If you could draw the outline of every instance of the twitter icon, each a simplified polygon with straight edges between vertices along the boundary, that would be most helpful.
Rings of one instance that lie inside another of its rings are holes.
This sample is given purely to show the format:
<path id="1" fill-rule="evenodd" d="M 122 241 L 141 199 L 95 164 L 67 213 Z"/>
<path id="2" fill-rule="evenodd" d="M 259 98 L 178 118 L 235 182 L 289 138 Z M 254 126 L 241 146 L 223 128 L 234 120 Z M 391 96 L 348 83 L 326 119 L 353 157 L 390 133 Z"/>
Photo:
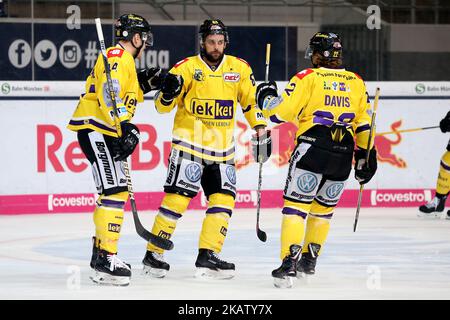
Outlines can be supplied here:
<path id="1" fill-rule="evenodd" d="M 46 39 L 38 42 L 35 47 L 34 52 L 34 58 L 37 65 L 42 68 L 47 69 L 51 67 L 55 64 L 57 57 L 57 49 L 55 45 L 52 41 Z"/>

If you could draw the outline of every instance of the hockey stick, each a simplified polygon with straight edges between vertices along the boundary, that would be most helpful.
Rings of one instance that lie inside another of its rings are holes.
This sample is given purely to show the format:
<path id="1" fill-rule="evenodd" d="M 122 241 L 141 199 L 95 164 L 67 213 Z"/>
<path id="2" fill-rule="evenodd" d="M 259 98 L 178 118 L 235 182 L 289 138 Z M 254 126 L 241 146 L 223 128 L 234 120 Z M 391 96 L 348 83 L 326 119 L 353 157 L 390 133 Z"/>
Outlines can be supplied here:
<path id="1" fill-rule="evenodd" d="M 429 126 L 431 127 L 426 127 L 410 129 L 399 130 L 395 131 L 385 132 L 377 133 L 376 136 L 380 136 L 384 135 L 400 133 L 411 132 L 421 131 L 423 130 L 439 128 L 439 126 Z"/>
<path id="2" fill-rule="evenodd" d="M 370 147 L 372 138 L 375 130 L 375 120 L 380 92 L 380 88 L 376 89 L 374 104 L 372 115 L 370 132 L 369 133 L 369 137 L 367 146 L 366 151 L 366 161 L 365 163 L 368 167 L 369 163 Z M 357 209 L 355 218 L 353 231 L 355 232 L 356 230 L 357 225 L 359 217 L 360 208 L 361 208 L 362 197 L 364 186 L 364 184 L 360 184 L 360 188 L 358 198 Z"/>
<path id="3" fill-rule="evenodd" d="M 259 223 L 261 199 L 262 176 L 262 171 L 263 163 L 260 158 L 259 160 L 258 158 L 259 166 L 258 182 L 257 197 L 257 215 L 256 230 L 258 239 L 264 242 L 267 240 L 267 236 L 265 232 L 264 231 L 260 229 Z M 269 78 L 269 73 L 270 53 L 271 45 L 269 42 L 266 46 L 266 51 L 265 74 L 265 82 L 268 82 Z"/>
<path id="4" fill-rule="evenodd" d="M 172 241 L 155 235 L 146 230 L 141 223 L 137 211 L 136 204 L 127 160 L 125 158 L 122 162 L 125 175 L 127 180 L 127 184 L 133 216 L 134 221 L 137 234 L 147 241 L 160 248 L 166 250 L 170 250 L 174 247 Z M 113 106 L 113 110 L 115 115 L 115 124 L 117 133 L 119 137 L 122 136 L 122 132 L 119 117 L 116 101 L 115 92 L 113 86 L 109 64 L 107 58 L 105 43 L 101 25 L 100 17 L 95 19 L 97 32 L 104 64 L 107 81 L 108 90 L 110 95 Z"/>

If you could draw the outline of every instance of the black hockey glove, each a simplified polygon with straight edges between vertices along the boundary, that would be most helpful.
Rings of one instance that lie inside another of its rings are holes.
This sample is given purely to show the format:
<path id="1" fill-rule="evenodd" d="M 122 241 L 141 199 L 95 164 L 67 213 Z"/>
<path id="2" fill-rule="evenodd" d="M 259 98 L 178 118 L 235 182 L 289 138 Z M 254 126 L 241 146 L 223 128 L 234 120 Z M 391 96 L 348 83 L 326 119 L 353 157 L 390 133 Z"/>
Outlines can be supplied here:
<path id="1" fill-rule="evenodd" d="M 167 74 L 162 82 L 161 89 L 161 91 L 163 95 L 162 97 L 165 102 L 170 102 L 181 93 L 182 87 L 184 82 L 182 76 L 180 75 L 176 75 L 169 73 L 167 73 Z"/>
<path id="2" fill-rule="evenodd" d="M 361 184 L 365 184 L 369 182 L 375 174 L 377 170 L 377 154 L 375 148 L 372 148 L 370 151 L 368 165 L 366 162 L 366 149 L 360 149 L 356 150 L 354 155 L 355 159 L 355 179 Z"/>
<path id="3" fill-rule="evenodd" d="M 150 68 L 148 69 L 143 69 L 138 71 L 137 74 L 138 80 L 140 87 L 144 93 L 145 94 L 151 91 L 152 90 L 159 90 L 161 87 L 162 81 L 162 77 L 161 72 L 163 71 L 159 68 Z"/>
<path id="4" fill-rule="evenodd" d="M 277 86 L 275 81 L 272 81 L 268 82 L 264 82 L 258 85 L 256 91 L 256 100 L 258 107 L 262 110 L 266 109 L 265 106 L 265 102 L 266 98 L 267 100 L 272 97 L 278 97 Z"/>
<path id="5" fill-rule="evenodd" d="M 443 133 L 448 132 L 450 131 L 450 112 L 448 112 L 446 116 L 441 120 L 439 125 L 441 130 Z"/>
<path id="6" fill-rule="evenodd" d="M 122 122 L 121 124 L 122 132 L 122 136 L 116 140 L 113 145 L 114 155 L 114 161 L 122 161 L 126 159 L 130 155 L 131 155 L 139 142 L 140 136 L 140 132 L 137 126 L 129 122 Z"/>
<path id="7" fill-rule="evenodd" d="M 270 158 L 271 154 L 272 147 L 271 132 L 270 130 L 266 130 L 263 134 L 259 136 L 256 134 L 252 135 L 251 143 L 253 156 L 256 162 L 260 163 L 264 163 L 265 162 Z"/>

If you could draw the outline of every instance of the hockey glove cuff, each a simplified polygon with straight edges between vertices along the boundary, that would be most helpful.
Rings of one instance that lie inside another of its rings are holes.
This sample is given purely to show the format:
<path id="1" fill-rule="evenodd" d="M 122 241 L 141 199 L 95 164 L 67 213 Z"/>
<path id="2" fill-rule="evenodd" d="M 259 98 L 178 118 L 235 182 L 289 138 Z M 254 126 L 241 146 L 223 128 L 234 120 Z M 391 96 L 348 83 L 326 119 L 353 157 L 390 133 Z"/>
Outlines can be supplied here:
<path id="1" fill-rule="evenodd" d="M 445 118 L 440 121 L 439 125 L 442 132 L 442 133 L 449 132 L 450 130 L 450 112 L 448 112 Z"/>
<path id="2" fill-rule="evenodd" d="M 162 81 L 162 77 L 161 72 L 163 71 L 159 68 L 150 68 L 148 69 L 143 69 L 137 72 L 138 81 L 140 86 L 140 87 L 144 93 L 145 94 L 151 91 L 152 90 L 157 90 L 161 88 Z"/>
<path id="3" fill-rule="evenodd" d="M 355 179 L 361 184 L 365 184 L 369 182 L 375 174 L 377 170 L 377 154 L 375 148 L 372 148 L 370 151 L 368 164 L 366 161 L 366 149 L 359 149 L 355 151 Z"/>
<path id="4" fill-rule="evenodd" d="M 258 106 L 261 110 L 265 110 L 265 103 L 273 97 L 277 97 L 278 95 L 277 86 L 275 81 L 271 81 L 269 82 L 264 82 L 258 85 L 256 91 L 256 101 Z"/>
<path id="5" fill-rule="evenodd" d="M 181 75 L 176 75 L 169 73 L 164 77 L 164 78 L 163 82 L 162 80 L 161 91 L 163 94 L 162 98 L 167 102 L 172 100 L 178 96 L 181 93 L 183 84 L 184 83 L 183 79 Z"/>
<path id="6" fill-rule="evenodd" d="M 137 126 L 131 123 L 127 122 L 122 122 L 121 124 L 122 132 L 122 136 L 116 140 L 113 147 L 114 151 L 114 161 L 121 161 L 125 160 L 128 156 L 132 154 L 139 142 L 140 136 L 140 132 Z"/>

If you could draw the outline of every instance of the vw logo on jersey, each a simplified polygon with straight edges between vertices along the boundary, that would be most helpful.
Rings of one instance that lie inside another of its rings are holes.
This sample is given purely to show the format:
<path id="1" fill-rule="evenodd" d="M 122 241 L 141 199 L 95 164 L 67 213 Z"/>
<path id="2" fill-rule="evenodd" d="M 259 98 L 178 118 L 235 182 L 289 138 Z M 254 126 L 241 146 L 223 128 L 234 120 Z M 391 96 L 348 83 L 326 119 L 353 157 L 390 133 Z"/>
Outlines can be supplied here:
<path id="1" fill-rule="evenodd" d="M 232 184 L 236 184 L 236 172 L 234 167 L 232 166 L 228 166 L 226 169 L 226 174 L 229 180 Z"/>
<path id="2" fill-rule="evenodd" d="M 187 165 L 185 169 L 185 174 L 188 180 L 189 180 L 194 183 L 200 180 L 201 176 L 201 167 L 199 164 L 195 163 L 190 163 L 192 164 Z"/>
<path id="3" fill-rule="evenodd" d="M 310 173 L 304 173 L 298 177 L 297 184 L 297 185 L 301 191 L 305 193 L 309 193 L 313 191 L 316 187 L 318 183 L 318 180 L 316 176 Z"/>
<path id="4" fill-rule="evenodd" d="M 327 187 L 326 191 L 326 195 L 331 199 L 333 199 L 337 197 L 340 193 L 344 187 L 344 183 L 334 183 Z"/>

